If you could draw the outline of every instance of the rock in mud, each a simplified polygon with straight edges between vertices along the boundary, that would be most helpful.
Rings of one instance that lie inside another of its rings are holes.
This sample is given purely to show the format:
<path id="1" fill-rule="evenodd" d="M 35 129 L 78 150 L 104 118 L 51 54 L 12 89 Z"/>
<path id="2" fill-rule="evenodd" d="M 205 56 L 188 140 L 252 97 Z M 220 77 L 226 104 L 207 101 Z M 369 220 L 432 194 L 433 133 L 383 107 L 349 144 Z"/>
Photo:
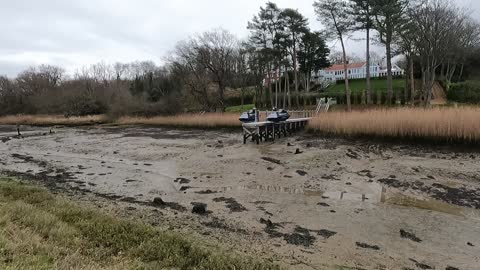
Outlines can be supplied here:
<path id="1" fill-rule="evenodd" d="M 415 242 L 421 242 L 423 241 L 414 234 L 406 231 L 402 229 L 401 228 L 400 233 L 401 237 L 407 239 L 411 240 Z"/>
<path id="2" fill-rule="evenodd" d="M 337 234 L 337 232 L 331 231 L 324 229 L 322 229 L 318 231 L 317 234 L 323 237 L 324 237 L 325 240 L 330 238 Z"/>
<path id="3" fill-rule="evenodd" d="M 153 204 L 159 206 L 164 206 L 165 204 L 165 202 L 159 197 L 155 197 L 153 200 Z"/>
<path id="4" fill-rule="evenodd" d="M 208 189 L 206 190 L 194 192 L 197 194 L 207 195 L 208 194 L 214 194 L 219 192 L 215 191 L 213 191 Z"/>
<path id="5" fill-rule="evenodd" d="M 269 219 L 268 220 L 261 218 L 260 219 L 260 223 L 266 225 L 266 229 L 270 230 L 275 229 L 278 227 L 278 224 L 274 223 Z"/>
<path id="6" fill-rule="evenodd" d="M 200 215 L 204 215 L 207 214 L 207 204 L 201 203 L 191 203 L 193 204 L 192 213 Z"/>
<path id="7" fill-rule="evenodd" d="M 128 178 L 125 182 L 127 183 L 140 182 L 139 180 L 129 179 Z"/>
<path id="8" fill-rule="evenodd" d="M 352 150 L 353 149 L 348 149 L 346 155 L 351 158 L 354 159 L 359 160 L 357 159 L 361 159 L 360 158 L 359 154 Z"/>
<path id="9" fill-rule="evenodd" d="M 460 269 L 455 267 L 449 266 L 448 266 L 444 269 L 447 270 L 458 270 Z"/>
<path id="10" fill-rule="evenodd" d="M 317 205 L 325 207 L 330 207 L 330 205 L 324 202 L 320 202 L 318 203 L 317 204 Z"/>
<path id="11" fill-rule="evenodd" d="M 296 155 L 304 153 L 302 151 L 301 152 L 299 148 L 297 148 L 295 152 Z"/>
<path id="12" fill-rule="evenodd" d="M 361 248 L 368 249 L 376 250 L 380 250 L 380 247 L 376 245 L 372 245 L 365 243 L 360 242 L 356 242 L 356 246 Z"/>
<path id="13" fill-rule="evenodd" d="M 191 188 L 190 186 L 183 186 L 178 190 L 181 191 L 185 191 Z"/>
<path id="14" fill-rule="evenodd" d="M 303 176 L 307 175 L 307 172 L 306 172 L 302 170 L 298 170 L 295 172 L 301 176 Z"/>
<path id="15" fill-rule="evenodd" d="M 421 263 L 415 260 L 410 258 L 409 260 L 415 263 L 415 266 L 419 269 L 435 269 L 431 266 L 423 263 Z"/>
<path id="16" fill-rule="evenodd" d="M 185 178 L 177 178 L 173 181 L 176 183 L 183 184 L 189 184 L 191 181 L 189 179 Z"/>
<path id="17" fill-rule="evenodd" d="M 268 157 L 262 157 L 263 160 L 277 164 L 279 164 L 280 166 L 281 162 L 280 160 Z"/>
<path id="18" fill-rule="evenodd" d="M 467 245 L 472 247 L 476 246 L 470 242 L 467 242 Z"/>

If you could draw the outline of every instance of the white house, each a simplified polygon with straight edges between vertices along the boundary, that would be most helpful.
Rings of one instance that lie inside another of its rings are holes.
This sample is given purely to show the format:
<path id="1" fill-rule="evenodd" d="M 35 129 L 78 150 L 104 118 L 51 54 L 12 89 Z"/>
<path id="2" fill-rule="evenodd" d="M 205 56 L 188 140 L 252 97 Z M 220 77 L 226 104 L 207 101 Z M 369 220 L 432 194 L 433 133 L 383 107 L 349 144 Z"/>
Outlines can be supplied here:
<path id="1" fill-rule="evenodd" d="M 334 65 L 328 68 L 319 71 L 315 77 L 318 82 L 334 82 L 345 79 L 344 72 L 344 64 Z M 367 70 L 366 65 L 366 61 L 361 63 L 352 63 L 347 65 L 349 79 L 362 79 L 366 78 L 366 72 Z M 387 69 L 382 67 L 377 64 L 371 64 L 370 69 L 371 77 L 387 77 Z M 404 70 L 399 67 L 394 63 L 392 67 L 392 72 L 393 76 L 404 75 Z"/>

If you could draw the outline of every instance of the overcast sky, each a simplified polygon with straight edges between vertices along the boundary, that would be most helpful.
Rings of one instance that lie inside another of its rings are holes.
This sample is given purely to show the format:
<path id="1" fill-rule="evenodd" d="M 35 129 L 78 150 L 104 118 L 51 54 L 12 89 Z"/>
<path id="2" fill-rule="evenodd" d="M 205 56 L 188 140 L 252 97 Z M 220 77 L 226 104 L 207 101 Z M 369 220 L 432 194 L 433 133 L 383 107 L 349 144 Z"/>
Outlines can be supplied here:
<path id="1" fill-rule="evenodd" d="M 189 35 L 219 27 L 225 28 L 241 38 L 248 37 L 247 23 L 266 1 L 258 0 L 128 0 L 86 0 L 80 1 L 58 0 L 4 0 L 0 8 L 0 24 L 2 28 L 0 36 L 0 74 L 12 76 L 31 65 L 50 64 L 63 66 L 71 73 L 77 68 L 102 61 L 108 63 L 119 62 L 129 62 L 137 60 L 151 60 L 159 64 L 179 40 L 185 39 Z M 310 25 L 313 30 L 319 30 L 323 27 L 316 20 L 312 4 L 314 0 L 275 0 L 281 8 L 298 8 L 300 12 L 310 19 Z M 455 0 L 472 11 L 474 17 L 480 20 L 480 0 Z M 348 49 L 358 54 L 363 54 L 364 44 L 352 40 L 348 42 Z M 332 47 L 337 45 L 332 43 Z"/>

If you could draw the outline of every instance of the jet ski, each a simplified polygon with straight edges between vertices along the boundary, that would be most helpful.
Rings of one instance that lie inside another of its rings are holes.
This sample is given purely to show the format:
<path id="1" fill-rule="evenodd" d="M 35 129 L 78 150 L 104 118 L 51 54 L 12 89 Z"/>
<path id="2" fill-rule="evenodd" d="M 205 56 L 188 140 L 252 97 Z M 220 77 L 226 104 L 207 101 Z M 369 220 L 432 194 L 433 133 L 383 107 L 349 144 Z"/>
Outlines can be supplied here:
<path id="1" fill-rule="evenodd" d="M 257 110 L 253 109 L 252 110 L 242 113 L 239 119 L 241 122 L 246 123 L 250 123 L 255 122 L 255 119 L 256 111 Z"/>
<path id="2" fill-rule="evenodd" d="M 268 121 L 273 122 L 282 122 L 288 120 L 290 117 L 289 113 L 285 110 L 284 109 L 278 110 L 275 109 L 267 118 Z"/>

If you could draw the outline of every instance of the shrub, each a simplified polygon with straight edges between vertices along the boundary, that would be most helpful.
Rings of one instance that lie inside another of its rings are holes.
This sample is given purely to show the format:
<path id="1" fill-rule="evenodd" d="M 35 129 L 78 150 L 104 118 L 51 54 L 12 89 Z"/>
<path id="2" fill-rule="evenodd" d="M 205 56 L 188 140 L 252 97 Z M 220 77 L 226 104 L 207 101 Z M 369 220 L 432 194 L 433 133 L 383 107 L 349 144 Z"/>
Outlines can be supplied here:
<path id="1" fill-rule="evenodd" d="M 480 81 L 465 81 L 467 82 L 457 83 L 453 84 L 447 94 L 448 99 L 452 101 L 463 103 L 472 104 L 480 104 Z"/>

